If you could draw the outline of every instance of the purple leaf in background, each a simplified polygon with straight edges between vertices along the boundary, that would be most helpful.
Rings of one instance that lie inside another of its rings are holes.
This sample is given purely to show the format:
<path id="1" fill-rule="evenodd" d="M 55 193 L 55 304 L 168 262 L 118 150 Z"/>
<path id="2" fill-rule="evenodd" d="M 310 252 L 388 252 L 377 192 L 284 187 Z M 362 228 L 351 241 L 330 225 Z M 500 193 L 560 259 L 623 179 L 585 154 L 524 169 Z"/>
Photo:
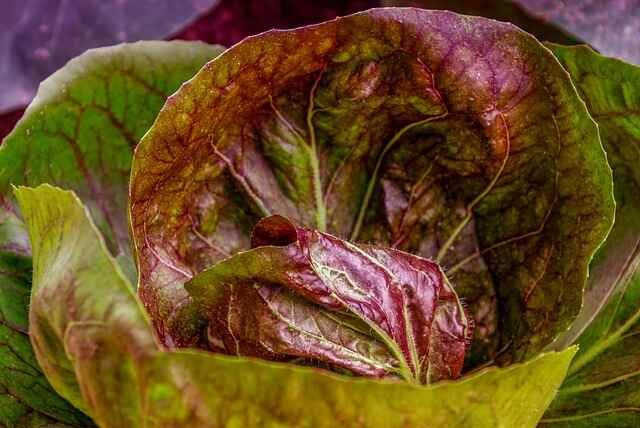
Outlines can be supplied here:
<path id="1" fill-rule="evenodd" d="M 0 99 L 0 112 L 17 109 L 29 103 L 40 81 L 58 69 L 70 59 L 90 48 L 138 40 L 161 39 L 177 31 L 216 5 L 218 0 L 192 0 L 184 1 L 160 0 L 90 0 L 76 1 L 54 0 L 12 0 L 3 3 L 3 12 L 0 16 L 0 90 L 3 95 Z"/>
<path id="2" fill-rule="evenodd" d="M 606 55 L 620 58 L 640 65 L 640 38 L 638 34 L 640 30 L 640 0 L 513 0 L 530 13 L 563 29 L 575 35 Z"/>
<path id="3" fill-rule="evenodd" d="M 380 0 L 382 6 L 418 7 L 426 9 L 447 10 L 466 15 L 481 16 L 505 22 L 509 22 L 530 33 L 540 40 L 573 45 L 581 41 L 553 25 L 537 18 L 528 13 L 512 1 L 508 0 Z"/>
<path id="4" fill-rule="evenodd" d="M 320 22 L 359 11 L 379 6 L 381 2 L 376 0 L 318 0 L 310 2 L 295 0 L 220 0 L 218 6 L 175 35 L 176 39 L 198 40 L 230 46 L 250 35 L 256 34 L 273 28 L 284 29 Z"/>

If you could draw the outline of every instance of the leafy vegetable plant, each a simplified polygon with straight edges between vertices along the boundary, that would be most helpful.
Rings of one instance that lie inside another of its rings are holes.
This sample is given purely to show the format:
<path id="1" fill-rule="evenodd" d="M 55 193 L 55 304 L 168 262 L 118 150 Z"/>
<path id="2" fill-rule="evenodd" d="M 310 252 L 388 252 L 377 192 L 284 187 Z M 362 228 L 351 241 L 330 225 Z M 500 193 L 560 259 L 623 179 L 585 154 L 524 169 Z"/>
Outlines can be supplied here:
<path id="1" fill-rule="evenodd" d="M 0 423 L 9 426 L 65 425 L 118 427 L 231 426 L 505 426 L 633 426 L 638 420 L 640 349 L 636 344 L 640 183 L 637 174 L 639 69 L 579 47 L 546 46 L 514 26 L 482 18 L 408 8 L 376 9 L 312 26 L 251 36 L 228 50 L 192 42 L 145 42 L 93 50 L 74 60 L 43 83 L 34 102 L 0 149 L 0 280 L 0 363 L 10 375 L 0 380 Z"/>

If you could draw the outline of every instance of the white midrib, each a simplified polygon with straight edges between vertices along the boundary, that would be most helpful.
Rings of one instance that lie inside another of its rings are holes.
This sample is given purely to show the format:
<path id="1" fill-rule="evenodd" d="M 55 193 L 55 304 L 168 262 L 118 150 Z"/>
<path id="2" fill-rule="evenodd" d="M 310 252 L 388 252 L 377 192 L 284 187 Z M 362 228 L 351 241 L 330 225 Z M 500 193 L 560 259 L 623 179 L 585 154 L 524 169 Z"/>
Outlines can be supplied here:
<path id="1" fill-rule="evenodd" d="M 370 327 L 373 331 L 383 342 L 398 361 L 400 366 L 399 374 L 408 382 L 416 383 L 420 380 L 414 373 L 404 354 L 397 343 L 383 330 L 374 322 L 360 313 L 352 309 L 335 291 L 331 290 L 331 296 Z M 403 315 L 405 322 L 405 332 L 407 336 L 409 352 L 414 366 L 418 372 L 417 364 L 419 364 L 416 347 L 406 306 L 403 307 Z M 324 276 L 317 273 L 321 270 L 326 270 L 334 272 L 344 276 L 351 284 L 354 289 L 359 289 L 344 271 L 324 265 L 311 258 L 311 266 L 321 278 Z M 374 258 L 356 246 L 346 241 L 345 244 L 348 248 L 357 252 L 381 268 L 391 277 L 394 277 L 388 270 Z"/>

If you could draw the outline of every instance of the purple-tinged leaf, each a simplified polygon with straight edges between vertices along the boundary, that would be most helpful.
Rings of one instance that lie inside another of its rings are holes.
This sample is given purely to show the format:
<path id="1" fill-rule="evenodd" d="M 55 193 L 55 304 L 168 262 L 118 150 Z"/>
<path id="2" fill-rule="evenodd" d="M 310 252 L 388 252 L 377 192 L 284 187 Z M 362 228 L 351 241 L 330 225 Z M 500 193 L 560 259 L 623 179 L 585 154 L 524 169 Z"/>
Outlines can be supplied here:
<path id="1" fill-rule="evenodd" d="M 566 44 L 572 44 L 579 43 L 579 40 L 557 28 L 551 23 L 545 22 L 532 16 L 511 0 L 380 0 L 381 6 L 410 7 L 418 7 L 426 9 L 446 10 L 466 15 L 485 17 L 511 23 L 533 35 L 540 40 Z"/>
<path id="2" fill-rule="evenodd" d="M 469 316 L 447 278 L 440 272 L 434 269 L 435 264 L 423 258 L 414 256 L 394 249 L 368 246 L 363 246 L 364 251 L 371 255 L 391 271 L 404 286 L 409 314 L 413 325 L 418 326 L 431 320 L 431 325 L 429 337 L 414 337 L 419 355 L 426 355 L 427 359 L 423 364 L 423 378 L 428 382 L 457 377 L 462 369 L 463 358 L 473 337 L 474 321 Z M 431 296 L 420 296 L 420 292 L 429 288 L 416 286 L 422 282 L 416 276 L 430 272 L 435 276 L 434 281 L 441 281 L 441 286 L 436 300 L 432 306 L 424 305 L 425 301 L 430 301 Z M 427 313 L 431 310 L 432 314 Z"/>
<path id="3" fill-rule="evenodd" d="M 366 246 L 362 248 L 324 233 L 295 226 L 283 217 L 273 216 L 261 220 L 254 229 L 252 236 L 253 249 L 233 256 L 204 271 L 186 284 L 187 290 L 209 318 L 207 336 L 210 347 L 230 354 L 255 356 L 282 361 L 292 357 L 307 358 L 344 367 L 356 373 L 377 377 L 400 375 L 406 379 L 425 383 L 458 377 L 462 369 L 466 348 L 472 334 L 472 326 L 453 289 L 448 286 L 444 275 L 435 263 L 397 250 Z"/>
<path id="4" fill-rule="evenodd" d="M 469 366 L 492 360 L 502 348 L 504 361 L 526 359 L 536 354 L 567 328 L 580 309 L 589 260 L 611 227 L 614 208 L 611 175 L 595 126 L 569 78 L 552 54 L 531 36 L 508 24 L 445 12 L 402 8 L 373 10 L 296 30 L 268 32 L 242 41 L 205 66 L 169 100 L 135 152 L 130 185 L 131 226 L 140 274 L 140 295 L 164 344 L 170 347 L 192 346 L 202 339 L 201 325 L 183 283 L 221 260 L 250 247 L 250 231 L 260 218 L 273 214 L 285 216 L 301 226 L 327 232 L 340 239 L 394 248 L 436 261 L 443 267 L 460 297 L 467 302 L 477 326 Z"/>

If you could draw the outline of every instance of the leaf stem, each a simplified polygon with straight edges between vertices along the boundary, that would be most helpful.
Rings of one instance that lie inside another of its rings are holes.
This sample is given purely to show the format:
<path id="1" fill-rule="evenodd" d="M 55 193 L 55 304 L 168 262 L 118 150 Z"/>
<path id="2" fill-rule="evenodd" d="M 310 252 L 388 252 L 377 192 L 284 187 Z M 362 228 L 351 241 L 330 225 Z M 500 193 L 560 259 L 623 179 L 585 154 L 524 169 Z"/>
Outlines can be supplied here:
<path id="1" fill-rule="evenodd" d="M 238 172 L 230 159 L 223 154 L 217 147 L 212 145 L 212 148 L 215 154 L 227 165 L 229 172 L 232 176 L 240 185 L 255 205 L 260 214 L 265 217 L 271 215 L 270 211 L 261 199 L 252 188 L 246 179 L 240 174 Z"/>
<path id="2" fill-rule="evenodd" d="M 407 337 L 408 346 L 409 350 L 409 354 L 413 368 L 414 375 L 412 376 L 415 378 L 416 382 L 420 382 L 421 376 L 421 372 L 422 368 L 415 341 L 415 337 L 409 314 L 408 312 L 409 306 L 406 301 L 403 305 L 403 316 L 405 324 L 405 329 Z M 403 299 L 406 298 L 404 291 L 403 293 Z"/>
<path id="3" fill-rule="evenodd" d="M 558 417 L 552 418 L 544 418 L 539 421 L 542 423 L 553 423 L 574 421 L 598 416 L 607 414 L 627 412 L 640 413 L 640 407 L 618 407 L 620 408 L 607 409 L 593 412 L 585 414 L 565 416 Z"/>
<path id="4" fill-rule="evenodd" d="M 369 319 L 361 313 L 353 309 L 347 302 L 340 298 L 341 297 L 334 292 L 330 294 L 335 299 L 346 308 L 347 308 L 365 323 L 380 339 L 387 347 L 392 354 L 398 361 L 399 365 L 398 369 L 398 373 L 405 381 L 412 383 L 419 383 L 419 379 L 415 377 L 408 362 L 404 354 L 396 342 L 382 329 L 374 322 Z"/>
<path id="5" fill-rule="evenodd" d="M 636 370 L 619 376 L 617 376 L 602 382 L 589 384 L 580 385 L 572 387 L 563 388 L 558 392 L 561 394 L 571 394 L 589 391 L 606 387 L 633 377 L 640 375 L 640 370 Z"/>
<path id="6" fill-rule="evenodd" d="M 403 353 L 396 342 L 390 337 L 378 326 L 363 317 L 363 319 L 385 344 L 394 356 L 398 359 L 399 365 L 398 373 L 408 382 L 413 383 L 419 383 L 418 379 L 414 377 L 412 370 Z"/>
<path id="7" fill-rule="evenodd" d="M 447 269 L 447 273 L 450 277 L 454 274 L 468 263 L 476 259 L 489 252 L 501 247 L 527 238 L 538 235 L 543 231 L 546 224 L 557 201 L 557 189 L 554 198 L 540 224 L 536 229 L 504 240 L 494 244 L 482 250 L 478 250 L 466 257 Z M 558 174 L 556 174 L 556 184 L 558 179 Z"/>
<path id="8" fill-rule="evenodd" d="M 567 376 L 574 374 L 611 346 L 624 337 L 625 333 L 637 322 L 640 320 L 640 308 L 632 316 L 613 333 L 607 335 L 606 339 L 598 342 L 584 353 L 577 356 L 573 363 L 569 368 Z M 613 322 L 613 318 L 615 317 L 624 293 L 631 285 L 633 272 L 640 267 L 640 263 L 632 263 L 634 255 L 640 247 L 636 247 L 633 253 L 626 262 L 625 267 L 618 277 L 619 280 L 626 277 L 628 281 L 625 288 L 621 292 L 620 300 L 618 300 L 616 310 L 612 316 L 610 323 Z M 609 331 L 610 325 L 606 331 Z"/>

